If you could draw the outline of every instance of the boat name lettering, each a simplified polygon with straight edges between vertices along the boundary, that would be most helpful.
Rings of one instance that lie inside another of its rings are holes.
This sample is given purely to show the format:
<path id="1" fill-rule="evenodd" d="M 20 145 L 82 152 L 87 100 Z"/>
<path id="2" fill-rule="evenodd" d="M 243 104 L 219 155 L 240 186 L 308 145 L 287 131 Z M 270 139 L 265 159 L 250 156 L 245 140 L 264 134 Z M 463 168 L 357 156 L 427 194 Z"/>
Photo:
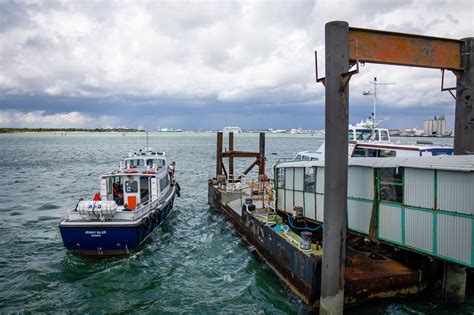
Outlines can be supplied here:
<path id="1" fill-rule="evenodd" d="M 93 231 L 85 231 L 85 232 L 86 235 L 90 235 L 92 237 L 101 237 L 99 236 L 107 234 L 106 230 L 99 231 L 95 231 L 95 230 Z"/>

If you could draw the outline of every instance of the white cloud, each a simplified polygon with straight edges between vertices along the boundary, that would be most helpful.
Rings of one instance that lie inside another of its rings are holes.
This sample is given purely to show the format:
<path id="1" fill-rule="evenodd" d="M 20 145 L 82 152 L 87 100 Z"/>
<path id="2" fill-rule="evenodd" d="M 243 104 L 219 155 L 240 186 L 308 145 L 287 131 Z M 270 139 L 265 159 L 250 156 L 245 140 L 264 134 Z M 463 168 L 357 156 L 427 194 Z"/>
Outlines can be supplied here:
<path id="1" fill-rule="evenodd" d="M 318 49 L 320 71 L 324 74 L 324 24 L 332 20 L 347 20 L 351 26 L 456 38 L 472 36 L 473 1 L 380 1 L 370 0 L 348 1 L 316 1 L 212 1 L 208 2 L 186 1 L 157 1 L 17 2 L 4 3 L 0 9 L 6 18 L 0 21 L 0 62 L 2 69 L 0 76 L 0 92 L 7 94 L 45 94 L 54 96 L 103 97 L 118 94 L 192 99 L 195 103 L 208 99 L 224 102 L 253 102 L 263 104 L 283 104 L 292 101 L 301 104 L 319 104 L 324 92 L 323 86 L 314 84 L 313 50 Z M 381 80 L 398 83 L 380 93 L 381 105 L 405 107 L 443 103 L 447 107 L 452 103 L 449 97 L 440 96 L 439 87 L 440 74 L 423 70 L 408 71 L 401 67 L 368 66 L 351 80 L 351 86 L 358 93 L 371 87 L 367 82 L 377 75 Z"/>
<path id="2" fill-rule="evenodd" d="M 52 114 L 47 114 L 43 111 L 22 112 L 14 111 L 0 111 L 0 127 L 12 127 L 35 128 L 41 127 L 52 128 L 62 128 L 101 127 L 115 125 L 120 121 L 116 117 L 104 115 L 97 117 L 92 117 L 88 115 L 77 112 L 60 113 Z"/>

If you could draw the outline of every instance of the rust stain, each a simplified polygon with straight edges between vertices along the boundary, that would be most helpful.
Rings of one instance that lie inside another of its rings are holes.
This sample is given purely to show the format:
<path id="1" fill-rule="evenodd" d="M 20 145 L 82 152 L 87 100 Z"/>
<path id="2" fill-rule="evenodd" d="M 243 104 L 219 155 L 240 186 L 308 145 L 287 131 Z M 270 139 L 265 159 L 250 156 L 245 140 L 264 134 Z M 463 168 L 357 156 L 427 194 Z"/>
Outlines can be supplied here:
<path id="1" fill-rule="evenodd" d="M 369 30 L 350 28 L 349 35 L 350 61 L 354 61 L 400 65 L 455 70 L 462 70 L 461 57 L 461 41 L 449 39 L 438 38 L 416 35 Z"/>

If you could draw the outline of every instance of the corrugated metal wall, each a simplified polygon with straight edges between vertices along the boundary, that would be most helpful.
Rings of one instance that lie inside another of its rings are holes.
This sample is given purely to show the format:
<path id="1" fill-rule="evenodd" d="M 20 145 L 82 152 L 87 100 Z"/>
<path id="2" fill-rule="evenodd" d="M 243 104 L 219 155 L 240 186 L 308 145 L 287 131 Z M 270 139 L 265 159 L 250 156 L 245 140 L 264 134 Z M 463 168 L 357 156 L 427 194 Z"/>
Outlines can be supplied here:
<path id="1" fill-rule="evenodd" d="M 319 193 L 323 194 L 324 192 L 324 171 L 325 171 L 324 167 L 317 167 L 317 175 L 316 188 L 316 192 Z"/>
<path id="2" fill-rule="evenodd" d="M 348 168 L 348 197 L 353 197 L 358 198 L 369 199 L 373 200 L 374 196 L 374 171 L 372 168 L 352 166 Z"/>
<path id="3" fill-rule="evenodd" d="M 457 172 L 447 171 L 438 171 L 438 183 L 437 187 L 438 209 L 443 210 L 474 215 L 474 173 Z"/>
<path id="4" fill-rule="evenodd" d="M 434 209 L 435 205 L 434 201 L 435 199 L 435 182 L 434 178 L 435 174 L 434 170 L 416 169 L 411 168 L 407 168 L 405 171 L 405 186 L 404 190 L 405 200 L 405 204 L 416 207 L 421 207 L 430 209 Z"/>
<path id="5" fill-rule="evenodd" d="M 286 175 L 285 180 L 285 189 L 288 190 L 292 190 L 294 189 L 293 185 L 294 177 L 294 168 L 286 168 L 285 171 Z"/>
<path id="6" fill-rule="evenodd" d="M 295 191 L 294 194 L 294 207 L 304 207 L 303 191 Z"/>
<path id="7" fill-rule="evenodd" d="M 424 211 L 415 209 L 405 208 L 405 244 L 428 252 L 433 252 L 433 212 Z"/>
<path id="8" fill-rule="evenodd" d="M 277 208 L 280 210 L 285 210 L 285 190 L 280 188 L 279 190 L 278 188 L 278 193 Z"/>
<path id="9" fill-rule="evenodd" d="M 316 218 L 316 210 L 315 205 L 316 207 L 315 200 L 316 197 L 314 193 L 311 193 L 305 192 L 304 196 L 305 200 L 305 216 L 311 219 L 315 220 Z"/>
<path id="10" fill-rule="evenodd" d="M 294 193 L 294 191 L 288 190 L 286 190 L 285 197 L 285 208 L 284 210 L 291 213 L 293 211 L 294 203 L 293 199 Z"/>
<path id="11" fill-rule="evenodd" d="M 368 234 L 369 233 L 370 219 L 371 217 L 373 204 L 371 202 L 367 202 L 355 200 L 347 199 L 348 208 L 347 215 L 349 229 L 354 229 L 354 230 Z"/>
<path id="12" fill-rule="evenodd" d="M 437 253 L 440 255 L 469 264 L 472 264 L 471 260 L 472 256 L 472 219 L 445 214 L 437 213 Z"/>
<path id="13" fill-rule="evenodd" d="M 402 243 L 402 227 L 401 212 L 402 210 L 400 206 L 383 204 L 380 204 L 379 209 L 379 237 L 388 240 L 398 243 Z"/>
<path id="14" fill-rule="evenodd" d="M 300 168 L 294 168 L 294 189 L 299 191 L 303 191 L 304 183 L 304 168 Z"/>
<path id="15" fill-rule="evenodd" d="M 317 194 L 316 199 L 316 203 L 317 213 L 316 211 L 317 219 L 318 221 L 323 222 L 324 220 L 324 195 Z"/>

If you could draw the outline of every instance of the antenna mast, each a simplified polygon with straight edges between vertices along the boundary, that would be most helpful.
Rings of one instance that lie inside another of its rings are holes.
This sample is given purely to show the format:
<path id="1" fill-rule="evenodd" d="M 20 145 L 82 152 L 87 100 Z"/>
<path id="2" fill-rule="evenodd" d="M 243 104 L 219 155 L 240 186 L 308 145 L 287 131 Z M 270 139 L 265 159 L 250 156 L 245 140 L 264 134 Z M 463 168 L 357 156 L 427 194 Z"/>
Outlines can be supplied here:
<path id="1" fill-rule="evenodd" d="M 373 127 L 375 128 L 377 123 L 376 122 L 376 113 L 377 93 L 377 85 L 393 85 L 397 83 L 381 83 L 377 81 L 377 77 L 374 77 L 374 80 L 368 83 L 370 83 L 374 85 L 374 92 L 368 91 L 363 92 L 363 95 L 372 95 L 373 97 L 373 114 L 372 112 L 373 120 Z"/>

